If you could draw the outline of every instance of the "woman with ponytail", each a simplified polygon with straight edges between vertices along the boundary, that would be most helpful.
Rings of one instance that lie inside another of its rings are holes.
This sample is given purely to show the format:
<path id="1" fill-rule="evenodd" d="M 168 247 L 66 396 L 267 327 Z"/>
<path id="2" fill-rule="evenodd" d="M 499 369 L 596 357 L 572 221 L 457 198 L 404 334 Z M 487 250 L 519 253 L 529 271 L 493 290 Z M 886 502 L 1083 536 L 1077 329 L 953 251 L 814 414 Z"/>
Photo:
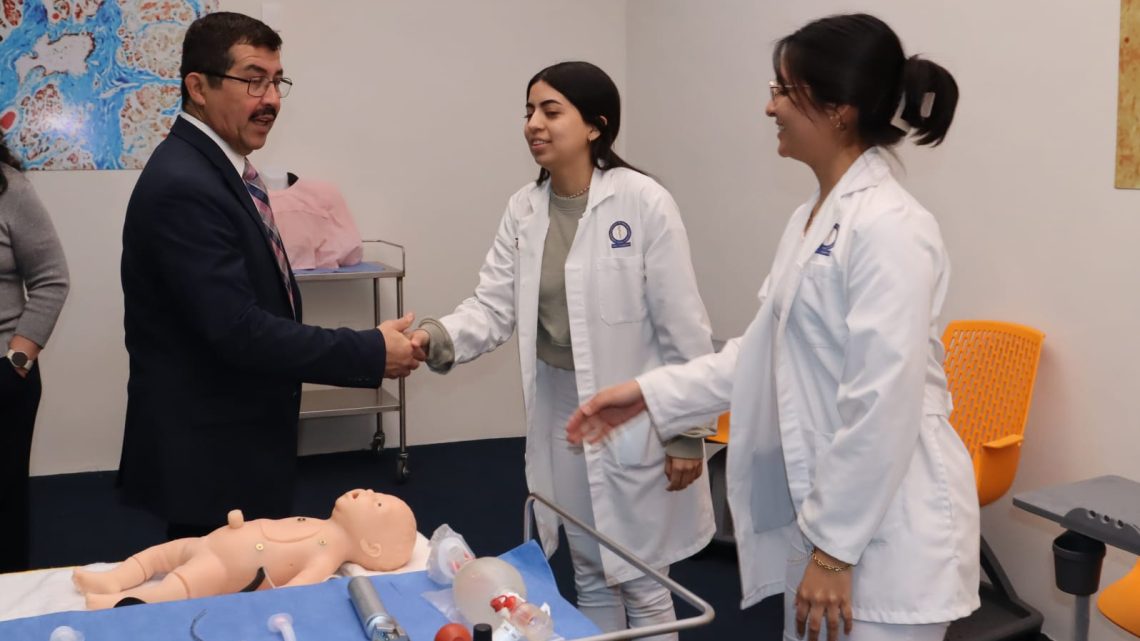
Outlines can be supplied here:
<path id="1" fill-rule="evenodd" d="M 662 439 L 696 417 L 732 409 L 728 488 L 739 552 L 745 606 L 781 592 L 785 600 L 785 639 L 842 639 L 941 641 L 950 623 L 979 607 L 979 509 L 969 454 L 948 421 L 951 405 L 942 363 L 939 318 L 948 287 L 950 265 L 935 218 L 896 181 L 884 156 L 909 134 L 920 145 L 938 145 L 947 135 L 959 96 L 955 80 L 943 67 L 917 57 L 907 58 L 895 33 L 879 19 L 862 14 L 827 17 L 810 23 L 776 43 L 767 115 L 776 121 L 779 154 L 805 163 L 817 178 L 818 190 L 791 216 L 760 294 L 760 310 L 745 334 L 717 354 L 654 371 L 605 390 L 582 406 L 569 423 L 569 440 L 593 443 L 646 409 Z"/>
<path id="2" fill-rule="evenodd" d="M 443 319 L 425 319 L 411 337 L 431 369 L 441 373 L 499 347 L 517 330 L 527 425 L 526 474 L 529 490 L 542 493 L 662 571 L 706 546 L 714 530 L 707 477 L 702 475 L 704 435 L 712 434 L 711 421 L 695 421 L 665 441 L 644 420 L 603 446 L 569 445 L 564 426 L 581 401 L 600 389 L 667 363 L 681 363 L 712 351 L 710 323 L 696 286 L 685 230 L 676 203 L 662 186 L 624 161 L 612 149 L 621 124 L 620 96 L 612 80 L 599 68 L 586 62 L 564 62 L 539 71 L 527 85 L 523 135 L 540 170 L 538 178 L 511 196 L 473 294 Z M 578 528 L 565 524 L 581 611 L 607 632 L 675 621 L 670 592 L 606 550 Z M 539 536 L 548 555 L 556 548 L 558 520 L 540 508 L 537 513 Z M 677 639 L 675 633 L 650 639 Z"/>

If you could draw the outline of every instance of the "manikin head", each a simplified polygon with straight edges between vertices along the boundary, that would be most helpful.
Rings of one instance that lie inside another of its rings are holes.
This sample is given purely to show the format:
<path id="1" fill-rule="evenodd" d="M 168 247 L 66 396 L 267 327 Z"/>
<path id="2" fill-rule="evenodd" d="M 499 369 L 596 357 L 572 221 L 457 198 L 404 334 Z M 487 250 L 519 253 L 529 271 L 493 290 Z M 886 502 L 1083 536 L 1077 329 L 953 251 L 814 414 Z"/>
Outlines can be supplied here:
<path id="1" fill-rule="evenodd" d="M 349 543 L 346 559 L 373 571 L 386 571 L 400 568 L 410 560 L 416 540 L 416 521 L 410 507 L 398 497 L 365 489 L 354 489 L 339 497 L 329 518 L 345 529 Z"/>

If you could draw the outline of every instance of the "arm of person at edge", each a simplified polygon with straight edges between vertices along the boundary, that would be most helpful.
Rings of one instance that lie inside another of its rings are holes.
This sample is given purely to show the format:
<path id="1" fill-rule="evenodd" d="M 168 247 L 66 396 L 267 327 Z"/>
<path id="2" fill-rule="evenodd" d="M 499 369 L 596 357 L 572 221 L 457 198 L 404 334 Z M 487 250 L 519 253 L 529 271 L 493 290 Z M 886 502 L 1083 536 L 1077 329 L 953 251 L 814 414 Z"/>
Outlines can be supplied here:
<path id="1" fill-rule="evenodd" d="M 142 207 L 132 229 L 124 231 L 124 242 L 144 243 L 149 246 L 148 255 L 170 289 L 178 295 L 172 297 L 189 329 L 202 337 L 222 360 L 241 369 L 308 382 L 350 387 L 378 387 L 381 376 L 405 376 L 419 364 L 412 356 L 412 347 L 402 331 L 411 324 L 411 316 L 386 322 L 371 330 L 330 329 L 307 325 L 268 312 L 259 306 L 250 283 L 237 231 L 217 202 L 204 191 L 191 186 L 167 189 L 148 206 Z M 194 215 L 173 215 L 190 210 Z"/>
<path id="2" fill-rule="evenodd" d="M 830 447 L 818 460 L 811 490 L 800 508 L 798 522 L 805 537 L 813 544 L 818 560 L 835 567 L 847 567 L 858 562 L 881 523 L 902 482 L 918 442 L 921 427 L 935 278 L 934 266 L 940 259 L 936 246 L 929 241 L 919 219 L 901 207 L 882 214 L 853 236 L 848 273 L 846 325 L 848 333 L 837 401 L 841 424 Z M 849 633 L 852 626 L 850 571 L 832 571 L 810 561 L 796 594 L 797 630 L 817 639 L 825 617 L 831 639 L 836 637 L 840 620 Z"/>
<path id="3" fill-rule="evenodd" d="M 69 273 L 63 249 L 47 211 L 31 186 L 21 187 L 10 185 L 5 197 L 16 200 L 10 205 L 20 213 L 10 232 L 12 239 L 12 250 L 27 292 L 27 298 L 21 318 L 8 344 L 9 349 L 27 354 L 33 361 L 38 358 L 52 331 L 69 290 Z M 13 365 L 13 369 L 23 378 L 30 374 L 30 369 L 18 368 Z M 22 233 L 24 223 L 37 228 L 37 233 Z"/>
<path id="4" fill-rule="evenodd" d="M 35 360 L 41 351 L 41 346 L 27 338 L 17 334 L 12 337 L 7 345 L 9 349 L 27 354 L 30 359 Z M 14 365 L 11 366 L 19 376 L 26 378 L 30 372 L 30 369 L 21 368 Z"/>

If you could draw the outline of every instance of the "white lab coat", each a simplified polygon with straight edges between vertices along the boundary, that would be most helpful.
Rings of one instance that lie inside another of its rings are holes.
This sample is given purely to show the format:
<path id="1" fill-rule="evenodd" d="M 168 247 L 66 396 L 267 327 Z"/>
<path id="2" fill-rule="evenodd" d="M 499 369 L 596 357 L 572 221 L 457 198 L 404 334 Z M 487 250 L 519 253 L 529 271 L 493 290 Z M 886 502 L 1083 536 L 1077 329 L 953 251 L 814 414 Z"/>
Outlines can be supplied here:
<path id="1" fill-rule="evenodd" d="M 594 172 L 588 202 L 565 264 L 565 280 L 578 398 L 583 403 L 599 390 L 665 364 L 682 363 L 712 351 L 710 325 L 696 286 L 687 237 L 676 204 L 664 188 L 649 177 L 624 168 Z M 546 414 L 537 409 L 536 348 L 539 279 L 548 225 L 549 183 L 529 184 L 512 196 L 484 264 L 475 293 L 440 321 L 453 341 L 456 364 L 469 361 L 507 341 L 517 326 L 527 424 L 526 477 L 530 490 L 553 496 L 550 432 L 566 426 L 535 425 L 534 417 Z M 707 474 L 680 492 L 666 492 L 664 445 L 644 415 L 614 440 L 584 448 L 596 529 L 622 544 L 653 567 L 663 567 L 693 554 L 709 542 L 714 530 Z M 643 574 L 603 547 L 602 561 L 608 585 L 628 581 Z M 538 532 L 548 555 L 556 550 L 558 521 L 551 512 L 539 509 Z"/>
<path id="2" fill-rule="evenodd" d="M 816 197 L 797 209 L 781 239 L 771 273 L 760 290 L 760 310 L 743 337 L 729 342 L 723 352 L 638 377 L 652 416 L 662 436 L 729 405 L 732 412 L 727 481 L 739 552 L 744 607 L 783 591 L 790 538 L 802 534 L 816 546 L 839 559 L 853 563 L 853 615 L 860 620 L 904 624 L 944 622 L 963 617 L 979 606 L 979 509 L 969 454 L 947 420 L 951 408 L 937 323 L 948 285 L 949 264 L 935 219 L 896 182 L 879 150 L 872 148 L 852 165 L 825 201 L 806 235 L 802 232 Z"/>

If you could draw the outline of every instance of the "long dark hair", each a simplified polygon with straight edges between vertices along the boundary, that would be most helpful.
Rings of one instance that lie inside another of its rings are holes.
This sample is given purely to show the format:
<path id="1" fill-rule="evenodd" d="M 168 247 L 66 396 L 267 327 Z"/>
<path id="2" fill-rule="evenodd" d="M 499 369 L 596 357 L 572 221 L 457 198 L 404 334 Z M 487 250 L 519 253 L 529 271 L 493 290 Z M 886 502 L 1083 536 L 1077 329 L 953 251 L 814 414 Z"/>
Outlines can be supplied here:
<path id="1" fill-rule="evenodd" d="M 621 103 L 618 89 L 610 77 L 598 67 L 588 62 L 568 61 L 549 66 L 535 74 L 527 84 L 527 96 L 532 87 L 539 81 L 545 82 L 568 99 L 580 113 L 584 121 L 598 130 L 600 136 L 591 142 L 589 147 L 593 166 L 602 170 L 621 167 L 644 173 L 621 158 L 612 148 L 620 129 L 621 117 Z M 541 185 L 551 175 L 545 168 L 541 168 L 536 182 Z"/>
<path id="2" fill-rule="evenodd" d="M 778 42 L 773 53 L 773 62 L 779 83 L 793 87 L 791 94 L 794 100 L 805 99 L 817 106 L 828 105 L 853 105 L 858 111 L 857 131 L 863 143 L 888 147 L 897 143 L 907 135 L 907 131 L 891 123 L 902 100 L 901 119 L 913 128 L 916 143 L 938 145 L 943 141 L 952 122 L 959 94 L 957 85 L 952 75 L 943 67 L 917 56 L 905 57 L 899 37 L 881 20 L 865 13 L 825 17 L 810 23 Z M 810 95 L 797 89 L 797 84 L 810 87 Z M 790 77 L 782 78 L 781 65 Z M 924 101 L 929 112 L 923 116 Z"/>
<path id="3" fill-rule="evenodd" d="M 2 134 L 0 134 L 0 162 L 17 170 L 22 170 L 22 164 L 20 161 L 8 147 Z M 6 192 L 8 187 L 8 181 L 2 170 L 0 172 L 0 195 Z"/>

